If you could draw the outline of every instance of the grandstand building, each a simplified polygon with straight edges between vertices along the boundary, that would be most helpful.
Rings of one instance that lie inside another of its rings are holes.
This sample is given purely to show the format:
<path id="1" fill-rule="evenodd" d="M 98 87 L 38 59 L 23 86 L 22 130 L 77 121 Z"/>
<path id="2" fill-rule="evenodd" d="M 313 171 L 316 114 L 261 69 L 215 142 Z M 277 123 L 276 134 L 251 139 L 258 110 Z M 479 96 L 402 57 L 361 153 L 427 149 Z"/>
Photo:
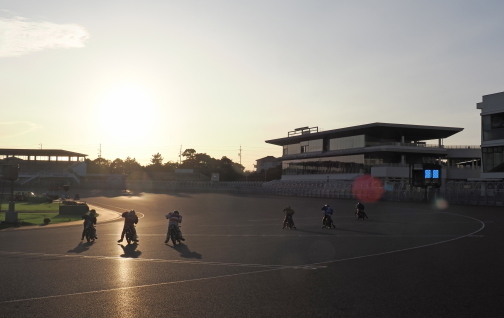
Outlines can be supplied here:
<path id="1" fill-rule="evenodd" d="M 504 92 L 487 95 L 482 96 L 482 102 L 477 103 L 477 109 L 481 109 L 481 138 L 482 160 L 482 171 L 481 178 L 488 179 L 496 178 L 499 179 L 504 179 Z"/>
<path id="2" fill-rule="evenodd" d="M 375 177 L 387 180 L 403 180 L 411 178 L 412 165 L 426 163 L 437 163 L 442 165 L 442 180 L 464 180 L 480 177 L 481 155 L 481 146 L 444 146 L 444 140 L 463 130 L 463 128 L 381 123 L 372 123 L 363 125 L 323 131 L 319 131 L 317 127 L 304 127 L 288 132 L 287 137 L 267 140 L 267 143 L 282 146 L 282 180 L 351 180 L 363 174 L 370 174 Z M 435 141 L 432 144 L 426 141 Z"/>
<path id="3" fill-rule="evenodd" d="M 22 186 L 41 186 L 53 188 L 58 188 L 64 185 L 77 185 L 81 183 L 81 178 L 86 176 L 86 168 L 85 157 L 88 155 L 64 150 L 44 149 L 0 149 L 0 165 L 11 165 L 15 164 L 19 165 L 19 177 L 18 184 Z"/>

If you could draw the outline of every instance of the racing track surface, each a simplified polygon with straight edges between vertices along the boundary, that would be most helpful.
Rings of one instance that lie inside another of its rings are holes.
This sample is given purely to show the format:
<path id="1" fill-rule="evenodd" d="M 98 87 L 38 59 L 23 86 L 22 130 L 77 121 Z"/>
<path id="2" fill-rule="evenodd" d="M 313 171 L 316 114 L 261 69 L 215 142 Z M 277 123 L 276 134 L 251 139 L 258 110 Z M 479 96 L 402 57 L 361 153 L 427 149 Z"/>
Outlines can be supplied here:
<path id="1" fill-rule="evenodd" d="M 365 205 L 369 220 L 357 222 L 353 215 L 354 201 L 311 198 L 266 197 L 219 194 L 162 194 L 144 193 L 131 197 L 117 196 L 113 193 L 92 192 L 80 195 L 89 203 L 115 211 L 134 209 L 142 214 L 137 230 L 140 238 L 140 245 L 117 244 L 123 221 L 98 224 L 97 228 L 99 239 L 94 243 L 80 243 L 82 225 L 53 228 L 36 227 L 32 230 L 0 230 L 0 312 L 3 317 L 320 317 L 502 317 L 504 292 L 502 271 L 504 244 L 502 207 L 476 207 L 454 206 L 443 212 L 425 204 L 386 202 Z M 167 226 L 166 213 L 176 209 L 183 215 L 182 229 L 186 240 L 181 246 L 163 245 Z M 321 206 L 328 202 L 335 210 L 334 222 L 337 229 L 321 229 Z M 287 205 L 294 207 L 297 230 L 282 230 L 282 208 Z"/>

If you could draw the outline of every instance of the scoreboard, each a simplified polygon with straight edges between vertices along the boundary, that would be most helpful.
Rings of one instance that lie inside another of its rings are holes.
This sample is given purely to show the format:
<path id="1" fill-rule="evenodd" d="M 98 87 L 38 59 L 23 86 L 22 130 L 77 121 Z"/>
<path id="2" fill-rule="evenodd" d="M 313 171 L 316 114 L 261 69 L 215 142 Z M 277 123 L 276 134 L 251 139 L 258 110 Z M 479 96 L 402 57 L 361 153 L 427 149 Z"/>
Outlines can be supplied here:
<path id="1" fill-rule="evenodd" d="M 419 187 L 430 187 L 428 186 L 439 188 L 441 185 L 441 165 L 437 164 L 426 163 L 422 164 L 414 164 L 412 171 L 413 185 Z"/>

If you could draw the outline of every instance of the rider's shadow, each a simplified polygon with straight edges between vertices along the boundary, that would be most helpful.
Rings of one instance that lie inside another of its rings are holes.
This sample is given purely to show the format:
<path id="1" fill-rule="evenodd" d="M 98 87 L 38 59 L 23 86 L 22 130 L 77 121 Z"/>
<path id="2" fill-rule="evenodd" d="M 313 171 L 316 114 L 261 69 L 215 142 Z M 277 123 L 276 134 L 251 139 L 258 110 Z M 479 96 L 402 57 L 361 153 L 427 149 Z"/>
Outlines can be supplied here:
<path id="1" fill-rule="evenodd" d="M 84 242 L 79 242 L 79 243 L 73 250 L 69 250 L 66 252 L 71 253 L 81 253 L 89 250 L 89 247 L 95 242 L 90 242 L 82 243 Z"/>
<path id="2" fill-rule="evenodd" d="M 190 258 L 201 259 L 202 257 L 202 255 L 196 252 L 192 251 L 190 251 L 187 245 L 183 244 L 179 244 L 179 245 L 174 246 L 168 245 L 172 248 L 176 250 L 180 253 L 180 256 L 186 258 Z"/>
<path id="3" fill-rule="evenodd" d="M 141 254 L 143 252 L 136 250 L 138 246 L 137 244 L 129 244 L 125 246 L 121 244 L 120 245 L 124 254 L 120 255 L 120 257 L 127 258 L 138 258 Z"/>

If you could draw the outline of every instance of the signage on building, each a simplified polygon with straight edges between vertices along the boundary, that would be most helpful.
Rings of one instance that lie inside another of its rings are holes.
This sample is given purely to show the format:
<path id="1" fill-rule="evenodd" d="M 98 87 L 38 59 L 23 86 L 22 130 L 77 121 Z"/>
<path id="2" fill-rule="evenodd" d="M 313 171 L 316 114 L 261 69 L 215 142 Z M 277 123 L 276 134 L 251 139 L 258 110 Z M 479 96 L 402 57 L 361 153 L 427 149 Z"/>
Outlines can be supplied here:
<path id="1" fill-rule="evenodd" d="M 440 188 L 441 184 L 441 165 L 429 163 L 423 164 L 414 164 L 412 172 L 413 185 L 417 187 L 423 187 L 421 188 L 430 187 Z"/>

